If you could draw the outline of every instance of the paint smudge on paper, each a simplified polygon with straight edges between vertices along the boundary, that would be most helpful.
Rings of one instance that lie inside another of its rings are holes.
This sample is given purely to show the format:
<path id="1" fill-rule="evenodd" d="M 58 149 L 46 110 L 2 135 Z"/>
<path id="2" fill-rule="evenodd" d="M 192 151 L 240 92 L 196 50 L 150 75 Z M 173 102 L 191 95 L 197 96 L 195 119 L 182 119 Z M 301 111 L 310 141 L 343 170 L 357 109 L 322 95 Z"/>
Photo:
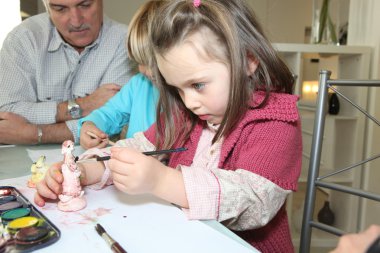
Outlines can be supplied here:
<path id="1" fill-rule="evenodd" d="M 68 227 L 76 225 L 90 224 L 93 223 L 93 224 L 97 223 L 99 217 L 109 214 L 110 214 L 112 209 L 100 208 L 98 208 L 94 210 L 85 211 L 81 212 L 69 213 L 63 215 L 62 214 L 60 223 L 63 225 Z"/>

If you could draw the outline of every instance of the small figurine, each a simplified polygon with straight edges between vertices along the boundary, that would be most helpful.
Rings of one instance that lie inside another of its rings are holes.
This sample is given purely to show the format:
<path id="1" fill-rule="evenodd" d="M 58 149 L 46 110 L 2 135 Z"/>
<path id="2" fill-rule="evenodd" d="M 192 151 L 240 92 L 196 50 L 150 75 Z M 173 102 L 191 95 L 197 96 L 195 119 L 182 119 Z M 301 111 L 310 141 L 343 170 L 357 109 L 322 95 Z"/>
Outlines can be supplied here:
<path id="1" fill-rule="evenodd" d="M 43 155 L 41 155 L 38 160 L 34 163 L 32 164 L 31 169 L 31 177 L 28 181 L 27 185 L 31 188 L 35 188 L 37 183 L 41 181 L 44 178 L 45 174 L 49 167 L 45 164 L 46 157 Z"/>
<path id="2" fill-rule="evenodd" d="M 84 197 L 84 192 L 81 187 L 80 182 L 80 175 L 81 173 L 77 166 L 75 159 L 72 152 L 74 148 L 74 143 L 70 140 L 66 140 L 62 145 L 62 153 L 64 156 L 64 163 L 62 164 L 63 184 L 62 183 L 63 189 L 62 194 L 59 195 L 58 209 L 65 212 L 76 211 L 83 209 L 86 205 L 86 201 Z"/>

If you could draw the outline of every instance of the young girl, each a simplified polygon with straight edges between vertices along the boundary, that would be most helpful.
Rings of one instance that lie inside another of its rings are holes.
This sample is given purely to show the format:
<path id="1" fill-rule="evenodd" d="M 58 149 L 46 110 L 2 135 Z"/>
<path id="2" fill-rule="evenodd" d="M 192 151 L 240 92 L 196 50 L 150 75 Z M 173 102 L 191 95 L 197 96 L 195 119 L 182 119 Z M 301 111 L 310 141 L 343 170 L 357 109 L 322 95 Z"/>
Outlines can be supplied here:
<path id="1" fill-rule="evenodd" d="M 111 160 L 104 164 L 82 163 L 86 184 L 96 183 L 100 186 L 113 182 L 117 188 L 130 194 L 150 193 L 182 207 L 189 219 L 216 219 L 263 252 L 293 252 L 285 205 L 286 196 L 296 189 L 301 166 L 301 156 L 302 146 L 299 114 L 296 106 L 297 96 L 291 95 L 294 79 L 286 66 L 279 58 L 247 5 L 241 0 L 181 1 L 173 0 L 165 3 L 153 20 L 150 35 L 156 60 L 152 65 L 155 81 L 160 91 L 159 109 L 162 113 L 155 124 L 144 133 L 136 133 L 134 138 L 118 141 L 119 147 L 111 148 Z M 57 168 L 52 168 L 44 183 L 39 185 L 35 200 L 38 205 L 44 205 L 44 198 L 56 198 L 60 184 L 54 172 Z M 152 157 L 138 151 L 184 147 L 187 151 L 170 154 L 168 167 Z"/>
<path id="2" fill-rule="evenodd" d="M 128 27 L 127 45 L 129 57 L 139 64 L 139 74 L 133 76 L 129 82 L 113 97 L 102 107 L 92 112 L 92 113 L 78 121 L 78 130 L 80 137 L 80 143 L 82 147 L 86 149 L 94 147 L 102 148 L 106 146 L 108 142 L 108 136 L 119 134 L 124 126 L 128 124 L 127 138 L 132 137 L 134 133 L 144 131 L 155 122 L 156 114 L 156 109 L 158 98 L 158 91 L 151 81 L 151 72 L 148 67 L 152 56 L 149 44 L 148 31 L 154 13 L 164 1 L 149 1 L 141 6 L 134 15 Z M 91 137 L 88 132 L 95 134 L 98 138 Z"/>

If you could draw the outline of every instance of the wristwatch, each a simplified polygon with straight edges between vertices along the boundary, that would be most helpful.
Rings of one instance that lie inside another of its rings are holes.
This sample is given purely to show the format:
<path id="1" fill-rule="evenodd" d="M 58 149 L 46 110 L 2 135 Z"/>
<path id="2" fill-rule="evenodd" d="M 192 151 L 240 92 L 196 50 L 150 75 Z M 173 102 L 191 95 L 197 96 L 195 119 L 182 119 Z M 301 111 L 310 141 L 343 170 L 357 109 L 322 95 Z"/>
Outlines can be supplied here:
<path id="1" fill-rule="evenodd" d="M 77 119 L 81 118 L 82 114 L 82 111 L 80 107 L 76 102 L 75 100 L 68 100 L 68 112 L 71 116 L 73 119 Z"/>

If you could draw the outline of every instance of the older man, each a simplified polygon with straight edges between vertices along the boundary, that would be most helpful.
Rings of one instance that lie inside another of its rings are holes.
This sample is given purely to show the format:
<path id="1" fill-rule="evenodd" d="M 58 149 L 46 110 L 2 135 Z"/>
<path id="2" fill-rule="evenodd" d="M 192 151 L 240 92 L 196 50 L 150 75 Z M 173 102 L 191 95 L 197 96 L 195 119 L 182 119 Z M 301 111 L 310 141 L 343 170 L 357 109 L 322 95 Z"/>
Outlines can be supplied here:
<path id="1" fill-rule="evenodd" d="M 17 144 L 60 143 L 68 139 L 78 141 L 77 130 L 77 119 L 88 114 L 93 110 L 101 106 L 111 97 L 119 91 L 121 85 L 127 82 L 129 78 L 129 67 L 125 48 L 126 26 L 117 23 L 106 17 L 103 18 L 103 0 L 44 0 L 47 12 L 29 18 L 17 27 L 7 36 L 0 53 L 0 143 Z"/>

